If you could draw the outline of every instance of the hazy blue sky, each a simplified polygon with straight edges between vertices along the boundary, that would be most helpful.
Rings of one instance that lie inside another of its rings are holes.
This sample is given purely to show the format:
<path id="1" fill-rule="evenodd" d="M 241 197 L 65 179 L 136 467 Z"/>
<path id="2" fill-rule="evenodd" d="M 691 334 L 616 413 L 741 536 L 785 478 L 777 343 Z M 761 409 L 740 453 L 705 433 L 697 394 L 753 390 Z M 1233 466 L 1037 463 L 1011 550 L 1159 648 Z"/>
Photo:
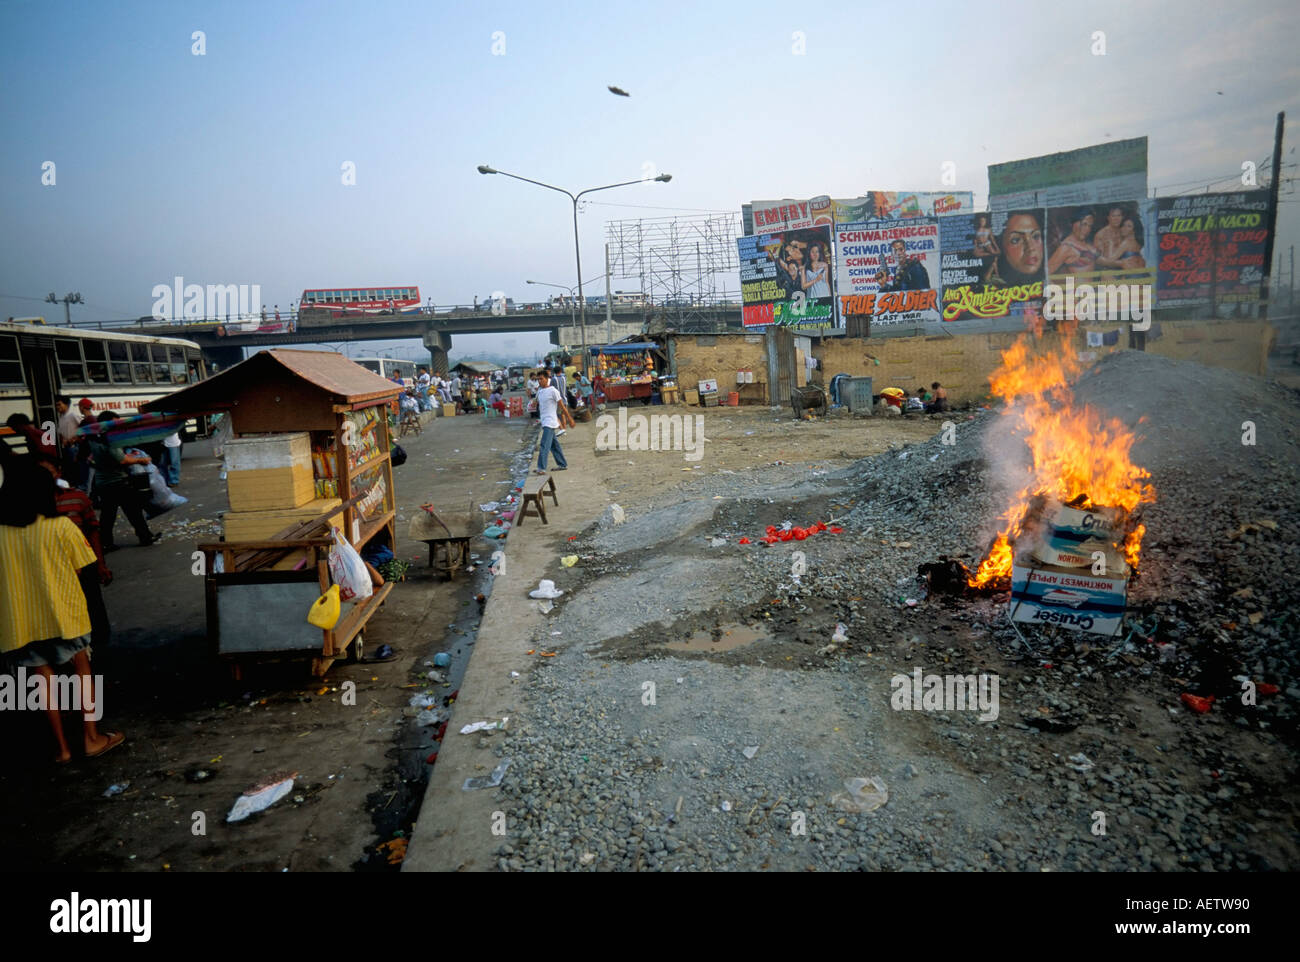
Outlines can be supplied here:
<path id="1" fill-rule="evenodd" d="M 265 304 L 287 306 L 306 287 L 416 284 L 438 304 L 465 303 L 499 288 L 518 301 L 537 299 L 525 278 L 574 284 L 570 202 L 560 194 L 474 170 L 481 163 L 575 190 L 640 177 L 648 164 L 675 179 L 607 191 L 580 216 L 585 276 L 601 274 L 605 220 L 734 208 L 754 198 L 858 195 L 868 189 L 939 189 L 943 162 L 955 162 L 959 188 L 986 199 L 988 164 L 1146 134 L 1150 139 L 1150 184 L 1164 194 L 1215 182 L 1231 190 L 1244 162 L 1270 154 L 1276 111 L 1300 120 L 1300 15 L 1293 0 L 1263 2 L 923 3 L 533 3 L 61 2 L 0 2 L 0 222 L 0 315 L 62 315 L 62 306 L 39 304 L 46 292 L 81 291 L 80 320 L 148 315 L 154 286 L 181 274 L 189 283 L 260 284 Z M 1279 251 L 1300 240 L 1300 199 L 1291 180 L 1283 207 Z M 57 164 L 57 185 L 41 185 L 44 161 Z M 1092 56 L 1092 33 L 1106 34 L 1106 56 Z M 195 30 L 206 32 L 206 55 L 191 54 Z M 356 165 L 356 186 L 340 183 L 345 161 Z M 805 35 L 806 53 L 793 52 L 795 31 Z M 610 95 L 607 83 L 627 89 L 630 99 Z M 504 55 L 493 55 L 497 31 L 504 35 Z M 461 352 L 484 338 L 459 338 Z M 1296 162 L 1291 134 L 1284 160 Z"/>

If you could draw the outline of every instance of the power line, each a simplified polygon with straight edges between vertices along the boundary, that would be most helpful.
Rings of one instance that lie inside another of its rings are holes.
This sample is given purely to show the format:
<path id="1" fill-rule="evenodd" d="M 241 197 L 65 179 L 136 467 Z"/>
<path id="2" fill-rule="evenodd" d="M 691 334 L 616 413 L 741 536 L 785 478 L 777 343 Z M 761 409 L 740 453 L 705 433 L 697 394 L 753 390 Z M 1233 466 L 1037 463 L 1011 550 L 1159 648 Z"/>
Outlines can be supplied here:
<path id="1" fill-rule="evenodd" d="M 719 213 L 723 214 L 736 213 L 740 209 L 713 209 L 659 206 L 651 205 L 642 205 L 622 204 L 607 202 L 583 201 L 596 206 L 623 207 L 630 208 L 664 210 L 669 211 L 682 211 L 706 213 Z"/>

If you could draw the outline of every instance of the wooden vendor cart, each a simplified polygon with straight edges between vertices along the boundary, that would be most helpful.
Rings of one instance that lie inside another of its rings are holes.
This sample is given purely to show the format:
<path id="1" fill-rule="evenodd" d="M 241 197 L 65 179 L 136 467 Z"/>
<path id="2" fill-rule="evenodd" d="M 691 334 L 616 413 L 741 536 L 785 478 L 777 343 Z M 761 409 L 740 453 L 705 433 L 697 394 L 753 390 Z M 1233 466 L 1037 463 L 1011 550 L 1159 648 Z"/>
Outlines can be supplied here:
<path id="1" fill-rule="evenodd" d="M 307 623 L 309 607 L 331 584 L 327 558 L 336 532 L 360 551 L 377 538 L 395 549 L 395 508 L 387 405 L 402 389 L 336 353 L 279 349 L 261 352 L 210 379 L 145 405 L 142 409 L 179 413 L 224 412 L 231 418 L 232 438 L 224 444 L 231 509 L 223 517 L 224 541 L 198 546 L 204 554 L 208 633 L 215 654 L 229 662 L 237 678 L 245 662 L 265 658 L 309 657 L 318 676 L 350 648 L 359 658 L 363 628 L 392 590 L 392 583 L 380 584 L 367 601 L 343 605 L 340 619 L 330 631 Z"/>

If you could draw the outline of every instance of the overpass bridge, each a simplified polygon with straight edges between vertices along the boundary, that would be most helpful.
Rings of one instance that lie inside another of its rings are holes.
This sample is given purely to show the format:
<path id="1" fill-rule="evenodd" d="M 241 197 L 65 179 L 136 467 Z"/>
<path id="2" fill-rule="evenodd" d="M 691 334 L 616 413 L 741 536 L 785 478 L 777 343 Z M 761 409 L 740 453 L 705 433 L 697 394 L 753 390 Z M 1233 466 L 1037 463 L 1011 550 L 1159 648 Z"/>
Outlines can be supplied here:
<path id="1" fill-rule="evenodd" d="M 168 322 L 149 319 L 112 325 L 118 329 L 138 330 L 152 335 L 182 337 L 198 343 L 209 366 L 218 365 L 223 369 L 243 360 L 243 348 L 257 349 L 288 344 L 348 342 L 366 340 L 419 338 L 430 352 L 432 370 L 445 374 L 453 334 L 502 334 L 547 331 L 553 344 L 568 348 L 580 347 L 583 339 L 569 308 L 548 308 L 542 305 L 524 305 L 499 315 L 482 306 L 459 306 L 427 312 L 388 315 L 303 313 L 278 325 L 269 321 L 264 330 L 241 330 L 236 322 L 206 319 Z M 742 328 L 740 305 L 726 303 L 710 305 L 620 305 L 612 308 L 613 340 L 641 332 L 648 327 L 668 326 L 680 330 L 717 331 Z M 604 307 L 587 309 L 586 344 L 599 345 L 610 340 Z"/>

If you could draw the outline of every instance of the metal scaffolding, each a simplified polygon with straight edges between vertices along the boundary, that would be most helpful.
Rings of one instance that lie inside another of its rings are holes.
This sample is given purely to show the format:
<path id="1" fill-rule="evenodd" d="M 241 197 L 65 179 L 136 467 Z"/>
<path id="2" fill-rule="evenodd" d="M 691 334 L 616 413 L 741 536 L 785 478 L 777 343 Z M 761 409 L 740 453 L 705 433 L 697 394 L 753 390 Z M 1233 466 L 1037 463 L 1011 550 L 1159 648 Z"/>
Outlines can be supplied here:
<path id="1" fill-rule="evenodd" d="M 705 309 L 730 301 L 740 302 L 736 238 L 740 235 L 741 223 L 739 212 L 685 216 L 606 221 L 611 279 L 634 279 L 655 313 L 682 331 L 706 321 Z M 712 326 L 712 312 L 708 312 L 707 323 Z"/>

